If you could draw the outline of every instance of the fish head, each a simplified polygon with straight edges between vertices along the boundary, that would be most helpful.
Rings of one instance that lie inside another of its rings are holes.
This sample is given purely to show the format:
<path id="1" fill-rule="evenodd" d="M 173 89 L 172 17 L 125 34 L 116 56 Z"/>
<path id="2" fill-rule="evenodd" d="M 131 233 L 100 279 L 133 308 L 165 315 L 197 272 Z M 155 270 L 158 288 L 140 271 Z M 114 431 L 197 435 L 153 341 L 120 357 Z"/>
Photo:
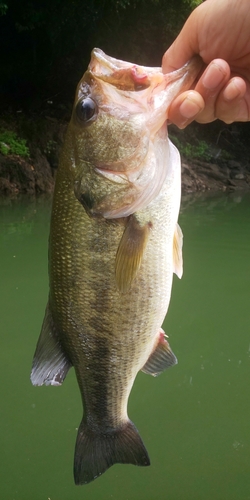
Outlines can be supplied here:
<path id="1" fill-rule="evenodd" d="M 161 68 L 150 68 L 112 58 L 99 49 L 93 49 L 89 66 L 78 85 L 70 126 L 72 139 L 75 170 L 75 194 L 90 215 L 111 218 L 124 217 L 145 206 L 157 195 L 167 174 L 167 157 L 168 147 L 166 122 L 168 109 L 173 99 L 193 82 L 200 70 L 200 61 L 194 61 L 182 69 L 166 75 L 162 73 Z"/>

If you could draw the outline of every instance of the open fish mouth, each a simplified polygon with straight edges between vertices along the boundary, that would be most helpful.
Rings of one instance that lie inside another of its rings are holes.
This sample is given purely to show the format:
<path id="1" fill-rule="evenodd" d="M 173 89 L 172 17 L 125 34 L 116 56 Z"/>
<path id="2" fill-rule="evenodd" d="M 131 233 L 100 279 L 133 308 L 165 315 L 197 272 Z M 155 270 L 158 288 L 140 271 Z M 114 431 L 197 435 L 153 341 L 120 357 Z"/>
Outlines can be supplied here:
<path id="1" fill-rule="evenodd" d="M 121 90 L 133 91 L 138 91 L 145 90 L 153 84 L 155 87 L 164 82 L 164 86 L 169 83 L 179 79 L 181 74 L 186 72 L 185 71 L 187 64 L 189 68 L 188 75 L 188 81 L 192 80 L 194 82 L 198 77 L 204 63 L 200 57 L 196 56 L 179 70 L 163 75 L 161 67 L 151 67 L 143 66 L 119 60 L 107 55 L 100 49 L 93 48 L 91 55 L 91 60 L 89 64 L 89 71 L 92 76 L 101 80 L 107 82 Z"/>
<path id="2" fill-rule="evenodd" d="M 131 113 L 142 112 L 146 114 L 149 112 L 151 117 L 147 125 L 151 132 L 156 133 L 167 120 L 167 111 L 173 99 L 182 92 L 192 87 L 197 80 L 204 64 L 202 60 L 199 56 L 195 56 L 181 68 L 168 74 L 163 74 L 161 67 L 151 67 L 143 66 L 119 60 L 107 55 L 100 49 L 94 48 L 91 54 L 91 59 L 89 64 L 87 73 L 89 78 L 104 84 L 103 92 L 107 94 L 109 97 L 113 96 L 112 88 L 117 91 L 116 98 L 118 104 L 121 98 L 130 98 L 129 107 Z M 124 117 L 126 112 L 124 107 Z"/>
<path id="3" fill-rule="evenodd" d="M 89 71 L 93 76 L 113 85 L 120 90 L 137 91 L 147 89 L 150 85 L 150 73 L 155 73 L 157 69 L 161 72 L 160 68 L 149 68 L 118 60 L 107 55 L 100 49 L 95 48 L 92 52 L 89 67 Z"/>

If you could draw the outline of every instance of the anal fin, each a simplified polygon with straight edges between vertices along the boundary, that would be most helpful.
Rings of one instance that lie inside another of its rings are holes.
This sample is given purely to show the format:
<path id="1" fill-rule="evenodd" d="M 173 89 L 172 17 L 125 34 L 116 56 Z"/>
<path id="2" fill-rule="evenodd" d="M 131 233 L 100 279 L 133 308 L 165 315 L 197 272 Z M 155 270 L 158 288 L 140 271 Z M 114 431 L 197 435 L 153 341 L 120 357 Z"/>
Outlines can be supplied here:
<path id="1" fill-rule="evenodd" d="M 155 376 L 159 375 L 163 371 L 168 368 L 175 365 L 178 362 L 176 357 L 172 351 L 168 342 L 165 337 L 166 337 L 164 332 L 161 328 L 160 332 L 157 345 L 149 357 L 146 363 L 142 369 L 143 372 Z"/>
<path id="2" fill-rule="evenodd" d="M 31 375 L 31 383 L 36 386 L 47 385 L 61 385 L 65 378 L 69 369 L 72 365 L 71 363 L 63 351 L 55 332 L 52 316 L 48 304 L 46 310 L 44 319 L 39 339 L 36 348 L 33 360 Z"/>

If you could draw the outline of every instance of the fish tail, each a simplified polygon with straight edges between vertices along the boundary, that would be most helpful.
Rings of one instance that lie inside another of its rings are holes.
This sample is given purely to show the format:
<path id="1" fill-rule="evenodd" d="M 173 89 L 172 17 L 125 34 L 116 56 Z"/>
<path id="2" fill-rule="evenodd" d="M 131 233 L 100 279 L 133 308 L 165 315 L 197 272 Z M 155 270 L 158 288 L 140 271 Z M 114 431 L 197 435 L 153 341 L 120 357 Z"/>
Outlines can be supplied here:
<path id="1" fill-rule="evenodd" d="M 82 420 L 78 432 L 75 449 L 74 470 L 74 477 L 76 485 L 86 484 L 92 481 L 102 474 L 110 467 L 116 463 L 132 464 L 140 466 L 146 466 L 150 465 L 150 460 L 146 449 L 134 424 L 129 420 L 121 427 L 104 432 L 95 432 L 88 426 L 85 420 Z"/>

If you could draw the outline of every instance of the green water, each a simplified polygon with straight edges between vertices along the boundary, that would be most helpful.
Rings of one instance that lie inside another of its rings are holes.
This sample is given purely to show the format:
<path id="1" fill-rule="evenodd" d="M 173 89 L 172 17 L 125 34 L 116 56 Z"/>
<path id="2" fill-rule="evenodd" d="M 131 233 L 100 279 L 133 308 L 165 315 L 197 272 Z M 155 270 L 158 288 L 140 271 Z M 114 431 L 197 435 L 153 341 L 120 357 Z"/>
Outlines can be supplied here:
<path id="1" fill-rule="evenodd" d="M 72 369 L 62 387 L 32 387 L 29 378 L 30 367 L 46 304 L 48 287 L 47 270 L 47 242 L 49 227 L 50 202 L 39 200 L 35 202 L 9 202 L 0 205 L 0 272 L 1 320 L 0 380 L 1 390 L 0 421 L 0 499 L 7 500 L 205 500 L 250 500 L 250 233 L 250 195 L 226 195 L 220 196 L 200 197 L 191 196 L 183 201 L 180 222 L 184 235 L 184 275 L 181 281 L 175 278 L 170 308 L 164 326 L 180 364 L 155 379 L 140 372 L 137 378 L 129 402 L 129 415 L 137 426 L 150 454 L 152 467 L 142 468 L 126 465 L 115 465 L 94 483 L 77 488 L 73 482 L 72 468 L 76 431 L 81 418 L 81 401 Z"/>

